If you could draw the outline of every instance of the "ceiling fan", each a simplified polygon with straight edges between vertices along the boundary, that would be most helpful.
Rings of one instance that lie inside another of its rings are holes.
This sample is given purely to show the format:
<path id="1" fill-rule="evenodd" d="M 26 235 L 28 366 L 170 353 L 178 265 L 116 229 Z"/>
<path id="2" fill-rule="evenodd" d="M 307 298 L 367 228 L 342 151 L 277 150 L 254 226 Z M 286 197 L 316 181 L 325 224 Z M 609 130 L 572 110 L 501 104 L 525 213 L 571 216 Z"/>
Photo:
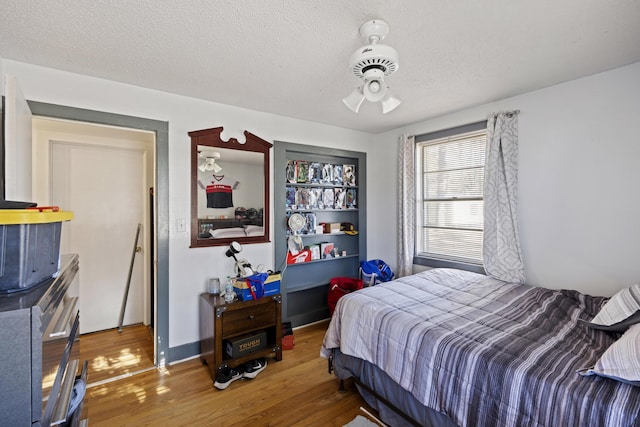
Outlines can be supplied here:
<path id="1" fill-rule="evenodd" d="M 369 43 L 353 53 L 350 60 L 350 68 L 355 75 L 363 81 L 362 86 L 357 87 L 353 92 L 342 100 L 344 104 L 357 114 L 360 107 L 365 99 L 371 102 L 381 102 L 383 115 L 399 107 L 401 101 L 391 95 L 391 91 L 385 82 L 385 78 L 394 73 L 399 67 L 397 51 L 391 47 L 380 43 L 386 36 L 389 30 L 389 24 L 382 20 L 372 20 L 364 23 L 359 27 L 359 34 Z"/>
<path id="2" fill-rule="evenodd" d="M 222 172 L 222 167 L 217 164 L 215 161 L 221 157 L 220 153 L 216 151 L 208 152 L 198 151 L 198 156 L 205 160 L 197 167 L 201 172 L 212 171 L 216 174 Z"/>

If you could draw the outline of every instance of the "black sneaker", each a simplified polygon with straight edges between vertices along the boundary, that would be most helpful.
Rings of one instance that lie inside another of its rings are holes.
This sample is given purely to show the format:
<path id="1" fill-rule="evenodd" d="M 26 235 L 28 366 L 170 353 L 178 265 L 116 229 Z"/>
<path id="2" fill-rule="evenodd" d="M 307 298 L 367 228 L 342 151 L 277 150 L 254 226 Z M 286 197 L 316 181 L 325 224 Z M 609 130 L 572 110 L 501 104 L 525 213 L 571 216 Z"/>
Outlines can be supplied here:
<path id="1" fill-rule="evenodd" d="M 252 379 L 254 378 L 261 372 L 266 368 L 267 363 L 264 357 L 263 358 L 255 359 L 248 362 L 242 365 L 244 373 L 242 374 L 243 378 L 247 378 Z"/>
<path id="2" fill-rule="evenodd" d="M 233 381 L 243 378 L 243 374 L 238 370 L 230 368 L 227 366 L 219 368 L 214 385 L 218 389 L 222 390 L 226 389 Z"/>

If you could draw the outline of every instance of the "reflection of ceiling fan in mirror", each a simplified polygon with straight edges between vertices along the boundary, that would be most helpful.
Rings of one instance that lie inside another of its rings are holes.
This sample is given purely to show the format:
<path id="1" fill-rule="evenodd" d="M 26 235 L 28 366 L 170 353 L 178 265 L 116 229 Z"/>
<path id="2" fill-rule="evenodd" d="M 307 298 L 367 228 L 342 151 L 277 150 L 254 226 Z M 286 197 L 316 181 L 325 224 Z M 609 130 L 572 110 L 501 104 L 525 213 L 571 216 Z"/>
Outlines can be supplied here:
<path id="1" fill-rule="evenodd" d="M 221 172 L 222 168 L 216 162 L 217 159 L 220 159 L 221 156 L 219 152 L 215 151 L 198 151 L 198 156 L 204 161 L 197 167 L 201 172 L 212 171 L 216 174 Z"/>

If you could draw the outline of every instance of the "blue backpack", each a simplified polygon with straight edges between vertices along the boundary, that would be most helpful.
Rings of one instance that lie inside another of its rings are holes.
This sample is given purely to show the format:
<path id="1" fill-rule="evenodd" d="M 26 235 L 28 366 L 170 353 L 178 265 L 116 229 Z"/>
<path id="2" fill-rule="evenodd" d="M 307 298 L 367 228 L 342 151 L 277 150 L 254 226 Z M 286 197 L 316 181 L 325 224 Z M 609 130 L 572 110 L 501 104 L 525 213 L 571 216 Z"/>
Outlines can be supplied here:
<path id="1" fill-rule="evenodd" d="M 371 286 L 383 282 L 387 282 L 393 280 L 394 276 L 393 270 L 383 261 L 379 259 L 373 259 L 375 260 L 361 261 L 360 266 L 361 277 L 366 286 Z"/>

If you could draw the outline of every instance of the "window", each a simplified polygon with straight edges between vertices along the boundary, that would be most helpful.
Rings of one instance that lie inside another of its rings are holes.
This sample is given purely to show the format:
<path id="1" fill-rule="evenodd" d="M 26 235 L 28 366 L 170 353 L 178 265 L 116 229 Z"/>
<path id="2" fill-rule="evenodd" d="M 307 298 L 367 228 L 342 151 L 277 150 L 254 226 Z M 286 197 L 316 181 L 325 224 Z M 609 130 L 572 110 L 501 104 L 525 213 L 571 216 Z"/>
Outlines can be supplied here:
<path id="1" fill-rule="evenodd" d="M 416 178 L 417 205 L 416 248 L 417 258 L 426 258 L 435 260 L 482 265 L 483 213 L 483 193 L 486 140 L 486 121 L 470 125 L 425 135 L 416 136 Z M 426 265 L 443 266 L 442 263 L 433 264 L 418 262 Z"/>

